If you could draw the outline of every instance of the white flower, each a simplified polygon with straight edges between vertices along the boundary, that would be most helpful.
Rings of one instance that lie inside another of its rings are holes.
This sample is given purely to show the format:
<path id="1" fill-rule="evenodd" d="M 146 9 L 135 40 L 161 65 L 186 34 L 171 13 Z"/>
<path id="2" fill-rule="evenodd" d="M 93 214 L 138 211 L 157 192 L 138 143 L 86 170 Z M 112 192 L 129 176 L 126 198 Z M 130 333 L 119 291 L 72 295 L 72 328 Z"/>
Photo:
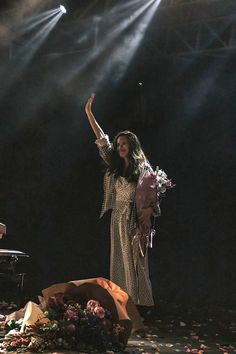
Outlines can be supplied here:
<path id="1" fill-rule="evenodd" d="M 162 170 L 159 170 L 158 173 L 158 175 L 164 178 L 168 178 L 167 177 L 166 173 Z"/>

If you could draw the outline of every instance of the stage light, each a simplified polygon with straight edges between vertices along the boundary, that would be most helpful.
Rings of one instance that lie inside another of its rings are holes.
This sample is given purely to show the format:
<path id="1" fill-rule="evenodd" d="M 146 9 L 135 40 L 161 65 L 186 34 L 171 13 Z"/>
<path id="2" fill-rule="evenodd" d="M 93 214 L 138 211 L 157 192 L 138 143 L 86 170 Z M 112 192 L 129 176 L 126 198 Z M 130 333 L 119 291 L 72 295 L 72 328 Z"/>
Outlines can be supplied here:
<path id="1" fill-rule="evenodd" d="M 61 7 L 59 7 L 61 12 L 65 14 L 66 12 L 67 14 L 67 12 L 66 8 L 62 5 L 59 6 Z"/>

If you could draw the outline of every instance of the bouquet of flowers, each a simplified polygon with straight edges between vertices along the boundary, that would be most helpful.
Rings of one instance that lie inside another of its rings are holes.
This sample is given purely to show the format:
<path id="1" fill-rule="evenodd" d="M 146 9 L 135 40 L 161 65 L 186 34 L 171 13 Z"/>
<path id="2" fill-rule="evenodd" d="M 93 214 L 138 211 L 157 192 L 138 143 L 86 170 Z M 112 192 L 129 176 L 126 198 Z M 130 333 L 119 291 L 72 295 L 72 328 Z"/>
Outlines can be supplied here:
<path id="1" fill-rule="evenodd" d="M 136 203 L 137 211 L 141 210 L 142 208 L 146 208 L 152 205 L 158 204 L 160 197 L 163 196 L 167 189 L 173 188 L 175 186 L 172 182 L 167 176 L 166 173 L 157 166 L 156 170 L 155 172 L 146 170 L 139 179 L 136 190 Z"/>
<path id="2" fill-rule="evenodd" d="M 168 180 L 167 174 L 157 166 L 156 171 L 149 170 L 147 169 L 140 177 L 138 181 L 136 189 L 135 200 L 138 218 L 141 213 L 142 213 L 142 209 L 152 207 L 155 218 L 156 217 L 161 215 L 160 203 L 162 198 L 167 190 L 168 189 L 175 187 L 175 186 L 169 178 Z M 155 230 L 154 226 L 146 226 L 138 225 L 137 229 L 132 241 L 135 251 L 135 255 L 140 254 L 143 258 L 146 253 L 146 248 L 148 247 L 152 248 L 152 241 L 155 234 Z"/>
<path id="3" fill-rule="evenodd" d="M 175 186 L 169 178 L 168 180 L 167 174 L 157 166 L 155 174 L 156 176 L 157 190 L 157 194 L 160 195 L 166 192 L 166 190 L 171 188 L 175 187 Z"/>
<path id="4" fill-rule="evenodd" d="M 7 332 L 5 338 L 0 341 L 0 352 L 14 351 L 21 352 L 39 352 L 58 349 L 86 351 L 90 352 L 96 350 L 102 352 L 107 350 L 118 351 L 122 350 L 122 343 L 120 343 L 119 336 L 123 329 L 119 324 L 114 324 L 112 320 L 110 312 L 102 307 L 98 301 L 92 300 L 88 301 L 86 307 L 83 309 L 79 303 L 72 301 L 65 303 L 57 297 L 53 297 L 48 300 L 44 310 L 44 315 L 50 320 L 46 323 L 37 322 L 33 325 L 26 327 L 23 333 L 20 332 L 19 325 L 15 322 L 15 329 L 13 329 L 14 325 L 14 321 L 6 324 L 5 328 Z"/>

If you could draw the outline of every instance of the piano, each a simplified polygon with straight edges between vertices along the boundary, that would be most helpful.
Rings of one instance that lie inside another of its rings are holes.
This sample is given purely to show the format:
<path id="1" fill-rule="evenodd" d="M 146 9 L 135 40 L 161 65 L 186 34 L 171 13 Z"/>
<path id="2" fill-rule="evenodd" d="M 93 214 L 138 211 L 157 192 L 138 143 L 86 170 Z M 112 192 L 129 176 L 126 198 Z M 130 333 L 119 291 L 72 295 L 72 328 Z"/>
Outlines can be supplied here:
<path id="1" fill-rule="evenodd" d="M 9 249 L 0 249 L 0 294 L 1 296 L 0 301 L 14 301 L 18 306 L 22 306 L 23 298 L 24 283 L 26 272 L 26 261 L 30 256 L 21 251 Z M 0 223 L 0 241 L 6 233 L 6 225 Z"/>

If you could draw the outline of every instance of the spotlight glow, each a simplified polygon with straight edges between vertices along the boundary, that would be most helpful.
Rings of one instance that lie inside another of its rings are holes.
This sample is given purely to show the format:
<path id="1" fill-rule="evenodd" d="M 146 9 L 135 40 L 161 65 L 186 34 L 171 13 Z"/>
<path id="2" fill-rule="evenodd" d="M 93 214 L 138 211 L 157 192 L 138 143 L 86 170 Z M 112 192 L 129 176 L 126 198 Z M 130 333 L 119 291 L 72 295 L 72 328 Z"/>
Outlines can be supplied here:
<path id="1" fill-rule="evenodd" d="M 59 6 L 61 12 L 65 14 L 66 12 L 67 14 L 67 12 L 66 8 L 62 5 Z"/>

